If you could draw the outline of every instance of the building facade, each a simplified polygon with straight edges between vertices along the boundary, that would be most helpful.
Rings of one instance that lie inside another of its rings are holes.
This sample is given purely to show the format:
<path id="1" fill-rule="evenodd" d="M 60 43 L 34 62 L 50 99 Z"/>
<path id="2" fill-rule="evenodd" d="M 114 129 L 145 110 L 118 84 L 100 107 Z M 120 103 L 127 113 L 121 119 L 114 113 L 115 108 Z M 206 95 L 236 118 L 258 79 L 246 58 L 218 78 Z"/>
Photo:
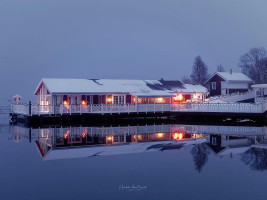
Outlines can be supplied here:
<path id="1" fill-rule="evenodd" d="M 223 72 L 217 72 L 211 76 L 206 83 L 207 83 L 209 91 L 209 95 L 211 96 L 226 95 L 233 93 L 239 92 L 240 93 L 249 91 L 250 84 L 252 83 L 252 80 L 244 74 L 243 73 Z"/>
<path id="2" fill-rule="evenodd" d="M 184 84 L 180 81 L 154 80 L 128 80 L 106 79 L 42 79 L 35 90 L 35 94 L 37 97 L 37 104 L 43 106 L 52 105 L 54 109 L 62 104 L 66 109 L 70 105 L 82 105 L 82 106 L 103 104 L 106 105 L 145 104 L 171 104 L 195 101 L 203 101 L 207 93 L 207 89 L 205 87 L 198 85 Z"/>

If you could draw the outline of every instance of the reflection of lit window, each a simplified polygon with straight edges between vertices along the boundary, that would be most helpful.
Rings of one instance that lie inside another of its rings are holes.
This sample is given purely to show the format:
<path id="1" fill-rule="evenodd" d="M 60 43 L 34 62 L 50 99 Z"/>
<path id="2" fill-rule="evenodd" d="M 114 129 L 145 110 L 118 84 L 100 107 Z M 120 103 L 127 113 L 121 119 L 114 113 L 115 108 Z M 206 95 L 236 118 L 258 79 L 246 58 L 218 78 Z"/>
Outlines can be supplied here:
<path id="1" fill-rule="evenodd" d="M 159 133 L 157 134 L 158 138 L 162 138 L 163 137 L 163 133 Z"/>
<path id="2" fill-rule="evenodd" d="M 183 139 L 184 135 L 183 133 L 174 133 L 173 138 L 174 139 L 180 140 Z"/>

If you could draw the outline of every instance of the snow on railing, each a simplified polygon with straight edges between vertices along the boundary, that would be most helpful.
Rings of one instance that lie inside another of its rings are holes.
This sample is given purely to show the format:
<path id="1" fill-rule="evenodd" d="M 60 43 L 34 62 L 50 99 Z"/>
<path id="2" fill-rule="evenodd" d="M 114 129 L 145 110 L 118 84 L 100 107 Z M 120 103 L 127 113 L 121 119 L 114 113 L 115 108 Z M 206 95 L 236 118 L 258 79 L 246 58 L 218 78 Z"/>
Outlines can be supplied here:
<path id="1" fill-rule="evenodd" d="M 139 113 L 180 112 L 207 112 L 242 113 L 262 113 L 267 111 L 267 104 L 238 103 L 209 103 L 204 102 L 200 103 L 192 103 L 170 104 L 130 104 L 116 105 L 112 104 L 104 105 L 106 104 L 86 105 L 62 105 L 53 107 L 52 105 L 31 105 L 31 106 L 24 104 L 15 104 L 11 105 L 11 112 L 16 114 L 31 115 L 50 115 L 55 114 L 60 115 L 67 114 L 71 115 L 73 114 L 96 113 L 102 114 L 109 113 Z"/>

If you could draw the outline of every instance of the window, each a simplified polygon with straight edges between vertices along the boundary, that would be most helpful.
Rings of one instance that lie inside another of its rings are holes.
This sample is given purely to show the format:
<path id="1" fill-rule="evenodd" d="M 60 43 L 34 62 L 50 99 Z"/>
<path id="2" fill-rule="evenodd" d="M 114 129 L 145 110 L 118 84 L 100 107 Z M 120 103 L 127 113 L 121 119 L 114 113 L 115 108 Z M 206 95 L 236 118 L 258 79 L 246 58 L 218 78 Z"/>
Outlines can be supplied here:
<path id="1" fill-rule="evenodd" d="M 212 138 L 212 145 L 217 145 L 217 138 L 213 137 Z"/>
<path id="2" fill-rule="evenodd" d="M 58 106 L 62 104 L 62 100 L 61 96 L 56 96 L 56 105 Z"/>
<path id="3" fill-rule="evenodd" d="M 212 90 L 216 90 L 216 82 L 211 82 L 211 86 Z"/>
<path id="4" fill-rule="evenodd" d="M 113 99 L 114 104 L 124 104 L 124 96 L 114 96 Z"/>
<path id="5" fill-rule="evenodd" d="M 124 142 L 124 135 L 119 135 L 121 136 L 115 135 L 113 138 L 113 142 L 116 143 L 120 142 Z"/>

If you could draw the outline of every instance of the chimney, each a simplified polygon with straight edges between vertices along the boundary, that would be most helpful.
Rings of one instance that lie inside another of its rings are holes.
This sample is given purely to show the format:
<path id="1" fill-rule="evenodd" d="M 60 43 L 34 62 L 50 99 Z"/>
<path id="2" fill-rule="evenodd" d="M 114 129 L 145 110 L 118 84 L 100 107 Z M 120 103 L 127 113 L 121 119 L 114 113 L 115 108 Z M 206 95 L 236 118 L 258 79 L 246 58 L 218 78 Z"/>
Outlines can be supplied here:
<path id="1" fill-rule="evenodd" d="M 165 79 L 161 78 L 160 81 L 163 81 Z"/>
<path id="2" fill-rule="evenodd" d="M 230 69 L 230 74 L 232 74 L 232 69 Z"/>

